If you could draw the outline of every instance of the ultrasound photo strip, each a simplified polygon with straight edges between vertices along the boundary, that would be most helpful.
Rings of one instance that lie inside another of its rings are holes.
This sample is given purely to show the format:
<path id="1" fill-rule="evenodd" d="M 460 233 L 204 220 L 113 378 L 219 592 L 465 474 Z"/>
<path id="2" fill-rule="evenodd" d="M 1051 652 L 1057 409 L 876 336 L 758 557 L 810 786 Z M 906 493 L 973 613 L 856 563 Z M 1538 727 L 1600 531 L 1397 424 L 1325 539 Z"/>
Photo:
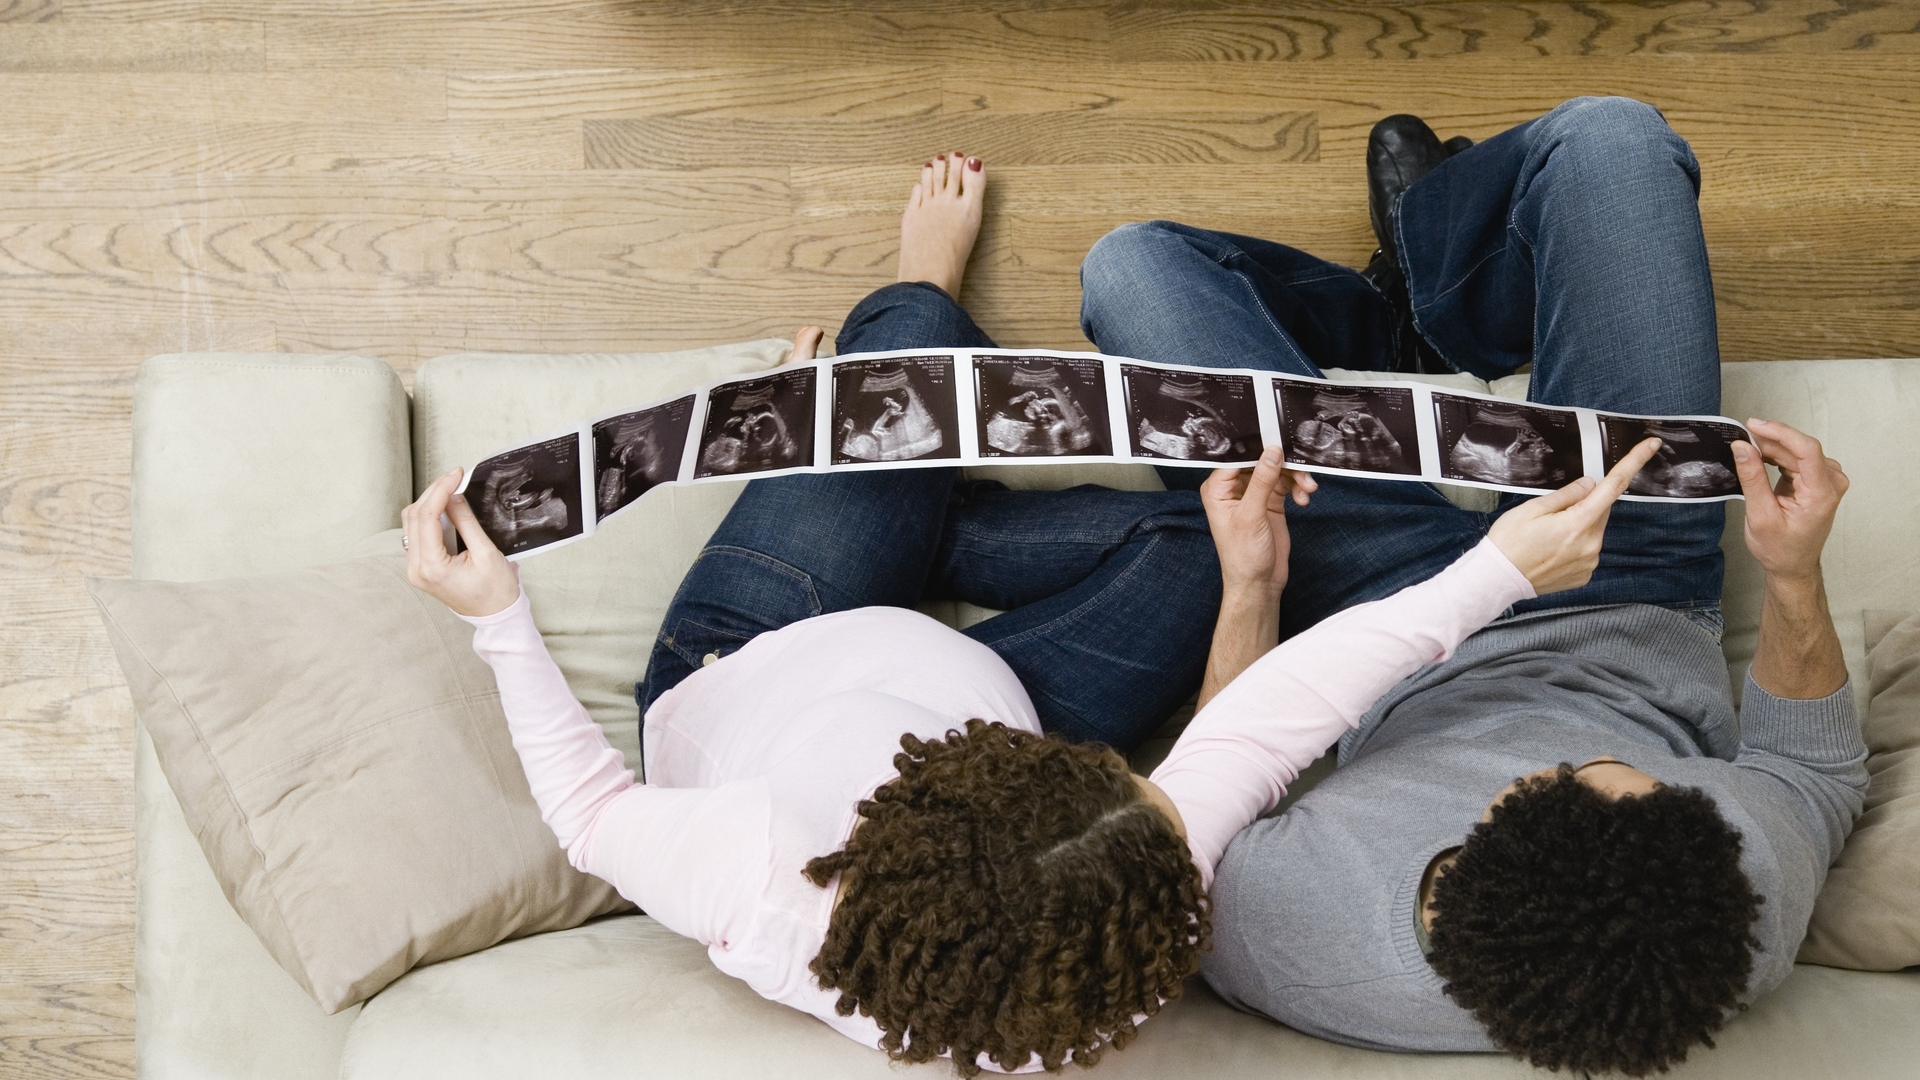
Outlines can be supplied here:
<path id="1" fill-rule="evenodd" d="M 513 560 L 584 538 L 657 487 L 796 474 L 989 464 L 1130 463 L 1206 469 L 1253 465 L 1265 446 L 1278 445 L 1290 468 L 1335 475 L 1458 485 L 1526 494 L 1548 492 L 1581 476 L 1601 476 L 1646 436 L 1661 437 L 1663 446 L 1622 497 L 1628 501 L 1695 502 L 1741 498 L 1730 447 L 1749 433 L 1729 417 L 1633 415 L 1534 403 L 1418 382 L 1330 380 L 1255 370 L 1166 364 L 1086 352 L 995 350 L 903 350 L 816 359 L 719 380 L 654 403 L 608 412 L 581 425 L 506 448 L 474 464 L 461 488 L 489 536 Z"/>

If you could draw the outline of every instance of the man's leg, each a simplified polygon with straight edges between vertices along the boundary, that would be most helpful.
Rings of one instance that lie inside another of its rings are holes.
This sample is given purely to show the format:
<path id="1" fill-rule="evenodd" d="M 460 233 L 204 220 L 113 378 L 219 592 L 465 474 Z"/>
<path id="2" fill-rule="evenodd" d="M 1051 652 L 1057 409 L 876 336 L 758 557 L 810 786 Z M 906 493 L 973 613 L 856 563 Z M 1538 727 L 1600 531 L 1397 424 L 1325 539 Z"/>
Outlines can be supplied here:
<path id="1" fill-rule="evenodd" d="M 711 657 L 727 656 L 757 635 L 823 613 L 873 605 L 914 606 L 920 598 L 939 543 L 957 469 L 910 469 L 833 475 L 807 474 L 750 481 L 683 581 L 667 613 L 636 696 L 642 711 Z M 944 291 L 924 283 L 897 283 L 874 292 L 851 311 L 835 344 L 839 353 L 911 348 L 992 347 L 993 343 Z"/>
<path id="2" fill-rule="evenodd" d="M 1582 98 L 1457 154 L 1412 185 L 1400 201 L 1396 229 L 1416 321 L 1424 335 L 1453 367 L 1492 379 L 1532 362 L 1531 398 L 1538 402 L 1644 414 L 1713 414 L 1719 411 L 1720 372 L 1712 288 L 1697 206 L 1699 168 L 1688 146 L 1649 105 L 1620 98 Z M 1639 601 L 1686 609 L 1718 606 L 1723 565 L 1718 545 L 1724 522 L 1724 506 L 1621 502 L 1614 507 L 1598 569 L 1590 585 L 1522 604 L 1522 609 Z"/>
<path id="3" fill-rule="evenodd" d="M 1199 687 L 1220 598 L 1220 572 L 1205 516 L 1195 492 L 1123 492 L 1088 486 L 1064 491 L 1010 491 L 995 483 L 960 484 L 927 590 L 930 597 L 959 599 L 1006 611 L 965 631 L 996 651 L 1020 677 L 1035 705 L 1044 729 L 1081 741 L 1100 741 L 1124 751 L 1141 742 Z"/>
<path id="4" fill-rule="evenodd" d="M 1147 360 L 1219 367 L 1248 367 L 1318 377 L 1323 366 L 1388 371 L 1398 353 L 1393 337 L 1397 323 L 1389 304 L 1356 272 L 1283 245 L 1162 222 L 1123 226 L 1094 245 L 1082 266 L 1084 332 L 1103 351 Z M 1282 606 L 1282 635 L 1291 635 L 1350 605 L 1380 598 L 1437 573 L 1483 537 L 1490 517 L 1453 506 L 1431 485 L 1323 476 L 1309 507 L 1288 506 L 1293 566 Z M 1162 469 L 1163 478 L 1196 486 L 1205 473 L 1189 469 Z"/>

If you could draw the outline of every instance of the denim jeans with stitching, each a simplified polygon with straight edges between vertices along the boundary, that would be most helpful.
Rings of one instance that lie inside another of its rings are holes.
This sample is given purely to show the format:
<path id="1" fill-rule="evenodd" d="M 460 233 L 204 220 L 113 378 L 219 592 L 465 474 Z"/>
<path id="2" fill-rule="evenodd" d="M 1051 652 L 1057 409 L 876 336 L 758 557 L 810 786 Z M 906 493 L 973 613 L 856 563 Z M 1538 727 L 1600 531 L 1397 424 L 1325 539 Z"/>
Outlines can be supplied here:
<path id="1" fill-rule="evenodd" d="M 1203 670 L 1221 590 L 1219 568 L 1199 499 L 1192 491 L 1122 492 L 1087 486 L 1064 491 L 1015 491 L 990 481 L 960 482 L 957 469 L 915 469 L 834 475 L 799 475 L 750 481 L 685 578 L 667 614 L 636 696 L 643 711 L 712 655 L 727 656 L 755 636 L 813 616 L 872 605 L 911 607 L 926 599 L 959 599 L 1005 611 L 963 631 L 1001 655 L 1027 688 L 1045 730 L 1126 750 L 1147 736 L 1196 689 Z M 922 282 L 883 287 L 853 308 L 836 343 L 838 354 L 912 348 L 992 347 L 993 343 L 942 290 Z"/>
<path id="2" fill-rule="evenodd" d="M 1407 189 L 1393 223 L 1418 330 L 1455 369 L 1493 380 L 1531 362 L 1530 400 L 1641 414 L 1718 414 L 1720 381 L 1712 287 L 1697 207 L 1699 168 L 1689 148 L 1652 107 L 1621 98 L 1581 98 L 1453 156 Z M 1098 242 L 1082 264 L 1082 330 L 1105 352 L 1156 361 L 1320 375 L 1322 368 L 1391 370 L 1396 322 L 1385 299 L 1357 272 L 1280 244 L 1161 221 L 1121 227 Z M 1289 507 L 1291 575 L 1283 600 L 1283 637 L 1353 604 L 1384 597 L 1437 573 L 1483 537 L 1494 519 L 1526 497 L 1506 495 L 1491 514 L 1459 509 L 1428 484 L 1323 476 L 1308 508 Z M 1718 630 L 1724 506 L 1621 502 L 1612 510 L 1599 567 L 1588 585 L 1521 603 L 1518 610 L 1635 602 L 1672 607 Z M 1170 484 L 1198 479 L 1180 470 L 1163 470 Z"/>

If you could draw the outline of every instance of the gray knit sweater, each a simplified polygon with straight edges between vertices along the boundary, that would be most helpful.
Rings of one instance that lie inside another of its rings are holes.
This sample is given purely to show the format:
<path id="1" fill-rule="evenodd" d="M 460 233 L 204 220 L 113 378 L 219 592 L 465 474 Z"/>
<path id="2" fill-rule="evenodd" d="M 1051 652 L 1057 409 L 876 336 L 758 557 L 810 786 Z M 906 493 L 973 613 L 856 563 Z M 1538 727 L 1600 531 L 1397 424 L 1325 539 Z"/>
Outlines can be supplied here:
<path id="1" fill-rule="evenodd" d="M 1760 942 L 1747 999 L 1770 991 L 1789 973 L 1821 882 L 1859 812 L 1868 778 L 1851 687 L 1814 702 L 1774 698 L 1748 679 L 1736 718 L 1721 649 L 1714 633 L 1675 611 L 1640 604 L 1541 612 L 1505 619 L 1471 637 L 1450 661 L 1425 668 L 1398 685 L 1340 742 L 1340 768 L 1280 816 L 1258 821 L 1235 838 L 1218 869 L 1213 891 L 1215 943 L 1202 968 L 1208 981 L 1227 1001 L 1320 1037 L 1375 1049 L 1493 1050 L 1478 1022 L 1445 996 L 1414 935 L 1419 878 L 1436 853 L 1461 843 L 1490 800 L 1516 776 L 1559 764 L 1612 755 L 1667 784 L 1702 788 L 1743 838 L 1742 868 L 1765 901 L 1754 933 Z"/>

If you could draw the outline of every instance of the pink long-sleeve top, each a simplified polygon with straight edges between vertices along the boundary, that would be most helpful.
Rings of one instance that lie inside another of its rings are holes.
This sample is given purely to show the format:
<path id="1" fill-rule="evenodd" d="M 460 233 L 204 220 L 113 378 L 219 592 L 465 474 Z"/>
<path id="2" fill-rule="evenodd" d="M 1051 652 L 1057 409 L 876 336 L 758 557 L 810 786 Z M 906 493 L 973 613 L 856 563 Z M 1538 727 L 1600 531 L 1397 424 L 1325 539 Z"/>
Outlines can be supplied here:
<path id="1" fill-rule="evenodd" d="M 608 881 L 660 923 L 705 945 L 714 964 L 767 998 L 812 1014 L 845 1035 L 877 1048 L 881 1032 L 869 1017 L 837 1015 L 837 993 L 821 989 L 807 967 L 824 942 L 838 881 L 817 888 L 801 874 L 807 861 L 843 847 L 857 823 L 856 805 L 898 774 L 891 763 L 904 733 L 935 740 L 974 717 L 1039 732 L 1035 710 L 1016 676 L 993 651 L 924 615 L 898 608 L 866 608 L 815 617 L 757 637 L 735 653 L 693 673 L 647 711 L 643 736 L 649 779 L 640 784 L 573 695 L 543 645 L 524 594 L 501 613 L 475 618 L 474 650 L 494 669 L 511 734 L 539 808 L 575 867 Z M 1277 804 L 1289 784 L 1400 679 L 1438 660 L 1533 589 L 1491 542 L 1484 541 L 1439 575 L 1384 600 L 1352 607 L 1268 652 L 1200 711 L 1152 779 L 1171 797 L 1183 820 L 1190 849 L 1206 883 L 1233 835 Z"/>

